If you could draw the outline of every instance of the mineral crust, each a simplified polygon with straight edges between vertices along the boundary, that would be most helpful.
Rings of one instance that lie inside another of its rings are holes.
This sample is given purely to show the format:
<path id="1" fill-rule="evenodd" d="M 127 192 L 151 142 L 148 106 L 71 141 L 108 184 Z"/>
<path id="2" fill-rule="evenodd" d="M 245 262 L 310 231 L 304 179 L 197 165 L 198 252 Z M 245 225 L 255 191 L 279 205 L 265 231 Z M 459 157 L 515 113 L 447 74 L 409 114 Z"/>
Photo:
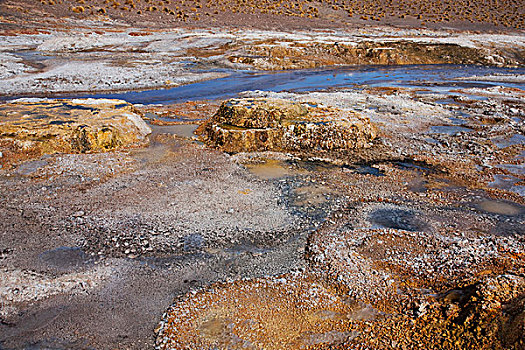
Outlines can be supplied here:
<path id="1" fill-rule="evenodd" d="M 23 153 L 30 153 L 34 156 L 56 153 L 83 153 L 102 152 L 128 146 L 143 144 L 147 142 L 146 136 L 152 132 L 131 104 L 118 100 L 95 99 L 52 100 L 46 99 L 22 99 L 0 105 L 0 141 L 3 150 L 7 156 Z"/>
<path id="2" fill-rule="evenodd" d="M 230 153 L 265 151 L 290 152 L 302 155 L 311 155 L 329 158 L 344 158 L 347 152 L 370 147 L 377 134 L 377 129 L 367 118 L 363 117 L 356 112 L 338 109 L 315 104 L 295 102 L 277 99 L 257 98 L 249 99 L 232 99 L 223 103 L 215 115 L 198 130 L 207 144 Z"/>

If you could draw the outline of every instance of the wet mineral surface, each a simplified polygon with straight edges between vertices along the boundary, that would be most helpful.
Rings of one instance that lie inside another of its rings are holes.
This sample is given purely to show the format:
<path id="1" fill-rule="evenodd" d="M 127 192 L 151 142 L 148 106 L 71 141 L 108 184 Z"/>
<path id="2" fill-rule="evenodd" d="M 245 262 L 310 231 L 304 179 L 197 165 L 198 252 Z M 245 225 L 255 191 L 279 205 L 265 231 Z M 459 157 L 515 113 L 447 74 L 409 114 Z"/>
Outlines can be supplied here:
<path id="1" fill-rule="evenodd" d="M 168 17 L 184 23 L 186 13 L 198 24 L 213 22 L 233 9 L 249 17 L 245 5 L 225 4 L 200 23 L 196 17 L 212 8 L 204 3 L 193 12 L 187 3 L 173 14 L 177 2 L 164 2 L 167 12 L 148 2 L 117 4 L 88 1 L 70 6 L 65 2 L 33 4 L 16 0 L 0 3 L 0 133 L 0 349 L 371 349 L 525 349 L 525 168 L 525 83 L 523 65 L 524 36 L 518 29 L 489 33 L 439 29 L 335 26 L 344 5 L 311 2 L 320 12 L 314 30 L 285 30 L 305 23 L 299 8 L 270 10 L 287 12 L 285 29 L 255 24 L 256 29 L 209 27 L 156 28 Z M 521 26 L 519 12 L 509 5 L 513 16 L 485 17 L 499 25 Z M 37 13 L 52 14 L 21 25 L 19 20 Z M 125 21 L 151 21 L 144 27 L 130 27 Z M 53 98 L 14 100 L 25 96 Z"/>
<path id="2" fill-rule="evenodd" d="M 116 150 L 111 152 L 32 154 L 28 161 L 3 149 L 2 187 L 2 275 L 2 345 L 7 348 L 38 347 L 73 348 L 119 346 L 139 348 L 156 344 L 158 348 L 398 348 L 435 347 L 437 338 L 442 348 L 522 348 L 523 322 L 524 255 L 523 144 L 520 138 L 524 108 L 521 90 L 506 88 L 463 88 L 453 100 L 450 94 L 422 93 L 417 89 L 371 87 L 365 90 L 300 93 L 244 92 L 244 98 L 253 101 L 280 101 L 280 107 L 331 106 L 328 110 L 357 111 L 379 130 L 370 147 L 360 149 L 361 162 L 319 159 L 305 150 L 292 153 L 269 151 L 236 152 L 233 156 L 200 143 L 196 128 L 216 119 L 221 102 L 199 102 L 160 106 L 135 106 L 135 112 L 147 121 L 152 130 L 148 147 Z"/>

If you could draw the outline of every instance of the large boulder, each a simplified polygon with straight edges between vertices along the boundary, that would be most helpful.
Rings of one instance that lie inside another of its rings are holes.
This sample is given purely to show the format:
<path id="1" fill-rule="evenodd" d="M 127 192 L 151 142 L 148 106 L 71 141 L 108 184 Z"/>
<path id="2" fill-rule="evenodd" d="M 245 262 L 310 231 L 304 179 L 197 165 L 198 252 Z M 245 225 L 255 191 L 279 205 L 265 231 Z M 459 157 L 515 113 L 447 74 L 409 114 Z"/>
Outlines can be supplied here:
<path id="1" fill-rule="evenodd" d="M 368 119 L 355 112 L 326 107 L 310 103 L 293 102 L 285 100 L 261 98 L 232 99 L 223 103 L 213 117 L 199 128 L 198 132 L 206 143 L 229 153 L 264 151 L 288 152 L 329 157 L 337 156 L 349 151 L 369 147 L 377 134 L 377 130 Z"/>
<path id="2" fill-rule="evenodd" d="M 95 99 L 53 100 L 47 99 L 22 99 L 0 105 L 0 144 L 12 151 L 31 152 L 36 156 L 43 154 L 58 153 L 83 153 L 107 151 L 123 147 L 147 143 L 147 137 L 151 130 L 131 104 L 120 100 Z"/>

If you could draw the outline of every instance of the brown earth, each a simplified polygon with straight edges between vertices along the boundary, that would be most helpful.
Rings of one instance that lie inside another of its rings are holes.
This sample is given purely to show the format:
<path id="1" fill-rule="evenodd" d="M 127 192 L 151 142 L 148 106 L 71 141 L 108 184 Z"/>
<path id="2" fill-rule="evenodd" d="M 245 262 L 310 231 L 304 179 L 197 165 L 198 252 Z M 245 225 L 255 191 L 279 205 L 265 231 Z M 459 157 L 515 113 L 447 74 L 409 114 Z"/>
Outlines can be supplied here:
<path id="1" fill-rule="evenodd" d="M 183 121 L 172 122 L 148 115 L 154 131 L 147 149 L 125 149 L 104 142 L 101 153 L 85 149 L 60 148 L 60 153 L 18 148 L 11 139 L 0 140 L 0 278 L 0 347 L 7 349 L 38 348 L 68 349 L 153 348 L 155 341 L 159 347 L 192 348 L 212 347 L 404 349 L 423 348 L 464 349 L 524 349 L 525 200 L 517 191 L 523 188 L 522 162 L 525 145 L 508 141 L 511 135 L 522 135 L 523 91 L 501 89 L 502 96 L 486 100 L 457 100 L 454 108 L 470 115 L 465 125 L 473 131 L 448 134 L 429 134 L 430 126 L 454 126 L 442 120 L 432 121 L 406 106 L 411 92 L 368 88 L 366 107 L 376 107 L 380 134 L 373 147 L 360 151 L 356 163 L 344 166 L 300 159 L 281 153 L 243 153 L 231 156 L 199 144 L 194 137 L 179 134 L 178 124 L 199 124 L 212 115 L 216 106 L 205 101 L 165 107 L 147 106 L 140 110 L 166 117 L 181 114 Z M 98 26 L 105 23 L 104 31 L 121 31 L 129 23 L 149 29 L 131 32 L 129 36 L 145 36 L 163 26 L 229 26 L 290 29 L 329 28 L 383 24 L 402 26 L 505 31 L 523 29 L 523 9 L 519 1 L 471 2 L 330 2 L 322 1 L 292 2 L 267 3 L 254 1 L 213 2 L 183 1 L 55 1 L 1 0 L 0 13 L 4 35 L 50 33 L 38 27 Z M 330 46 L 276 48 L 250 47 L 230 59 L 269 69 L 295 68 L 344 63 L 406 63 L 404 55 L 423 63 L 441 63 L 449 51 L 455 54 L 448 59 L 485 64 L 483 56 L 453 45 L 431 45 L 423 57 L 416 54 L 421 47 L 398 43 L 395 55 L 383 43 L 355 48 Z M 437 108 L 439 97 L 419 97 L 419 101 Z M 59 112 L 80 113 L 76 108 L 59 107 Z M 376 102 L 386 96 L 392 97 L 391 105 Z M 499 178 L 510 179 L 510 184 L 496 184 Z M 349 62 L 345 52 L 351 52 L 356 61 Z M 19 107 L 19 116 L 29 110 Z M 328 101 L 339 101 L 335 94 Z"/>
<path id="2" fill-rule="evenodd" d="M 80 0 L 76 1 L 56 0 L 42 0 L 37 2 L 25 0 L 3 0 L 0 4 L 4 22 L 19 23 L 21 18 L 27 24 L 34 20 L 55 22 L 68 17 L 80 19 L 106 19 L 146 27 L 171 26 L 194 26 L 203 27 L 232 26 L 281 29 L 318 28 L 373 25 L 391 25 L 404 27 L 452 28 L 466 30 L 508 30 L 523 29 L 525 24 L 523 7 L 519 0 L 495 0 L 488 3 L 484 2 L 465 0 L 453 2 L 446 1 L 396 0 L 371 0 L 349 1 L 338 0 L 258 1 L 223 0 L 218 1 L 182 0 L 143 0 Z"/>

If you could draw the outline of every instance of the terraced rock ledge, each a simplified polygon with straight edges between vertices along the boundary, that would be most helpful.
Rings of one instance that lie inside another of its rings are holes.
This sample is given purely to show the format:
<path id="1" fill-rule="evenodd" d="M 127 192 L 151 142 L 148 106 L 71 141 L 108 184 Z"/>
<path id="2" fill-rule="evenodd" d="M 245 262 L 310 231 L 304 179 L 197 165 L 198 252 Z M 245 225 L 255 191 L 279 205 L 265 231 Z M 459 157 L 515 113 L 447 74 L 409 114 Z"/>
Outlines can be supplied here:
<path id="1" fill-rule="evenodd" d="M 308 103 L 293 102 L 279 99 L 257 98 L 232 99 L 223 103 L 215 115 L 198 130 L 206 143 L 229 153 L 264 151 L 289 152 L 304 155 L 313 155 L 331 159 L 344 158 L 350 152 L 356 149 L 369 148 L 377 135 L 377 129 L 368 118 L 362 116 L 356 112 L 349 111 Z"/>
<path id="2" fill-rule="evenodd" d="M 63 153 L 91 153 L 111 150 L 123 147 L 148 143 L 146 136 L 152 131 L 131 104 L 121 100 L 91 99 L 55 100 L 49 99 L 23 99 L 0 105 L 0 150 L 3 155 L 0 159 L 2 166 L 20 160 L 39 157 L 44 154 Z"/>

